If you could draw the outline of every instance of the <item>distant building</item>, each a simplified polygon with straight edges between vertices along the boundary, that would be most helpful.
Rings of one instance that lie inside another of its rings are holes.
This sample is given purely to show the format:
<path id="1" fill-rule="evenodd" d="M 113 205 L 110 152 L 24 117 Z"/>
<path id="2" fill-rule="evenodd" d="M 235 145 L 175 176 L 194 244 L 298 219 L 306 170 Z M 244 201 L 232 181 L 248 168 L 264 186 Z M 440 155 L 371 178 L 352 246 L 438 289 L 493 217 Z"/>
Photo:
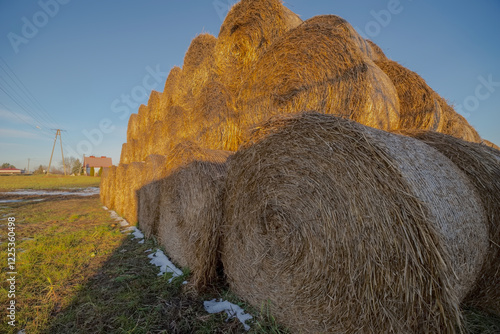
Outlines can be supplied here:
<path id="1" fill-rule="evenodd" d="M 112 166 L 112 161 L 111 157 L 102 156 L 100 157 L 90 156 L 88 157 L 84 157 L 84 161 L 85 173 L 86 175 L 90 175 L 90 169 L 94 166 L 95 176 L 99 175 L 98 174 L 100 169 L 103 168 L 108 168 Z"/>
<path id="2" fill-rule="evenodd" d="M 25 171 L 15 168 L 4 168 L 0 169 L 0 175 L 9 174 L 23 174 L 24 172 Z"/>

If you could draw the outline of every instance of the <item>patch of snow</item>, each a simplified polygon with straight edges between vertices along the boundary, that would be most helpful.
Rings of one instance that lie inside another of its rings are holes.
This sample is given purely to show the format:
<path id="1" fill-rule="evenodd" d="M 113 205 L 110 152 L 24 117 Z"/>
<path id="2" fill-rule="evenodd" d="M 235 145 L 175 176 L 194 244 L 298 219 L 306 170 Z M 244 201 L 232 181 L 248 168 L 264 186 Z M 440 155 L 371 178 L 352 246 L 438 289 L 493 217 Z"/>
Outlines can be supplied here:
<path id="1" fill-rule="evenodd" d="M 182 275 L 182 271 L 173 264 L 163 252 L 163 251 L 158 249 L 155 253 L 148 255 L 148 259 L 149 257 L 151 259 L 150 263 L 160 267 L 160 273 L 157 275 L 160 276 L 167 272 L 172 273 L 172 278 L 169 279 L 169 283 L 175 278 Z"/>
<path id="2" fill-rule="evenodd" d="M 122 227 L 129 226 L 129 224 L 127 220 L 123 219 L 122 218 L 119 222 L 120 226 Z"/>
<path id="3" fill-rule="evenodd" d="M 78 196 L 89 196 L 98 195 L 101 190 L 97 187 L 90 187 L 88 188 L 81 189 L 77 191 L 55 191 L 33 190 L 23 190 L 11 192 L 7 192 L 1 193 L 7 195 L 20 195 L 27 196 L 31 195 L 38 196 L 71 196 L 69 195 Z"/>
<path id="4" fill-rule="evenodd" d="M 234 304 L 227 301 L 213 299 L 214 300 L 208 301 L 204 301 L 204 306 L 205 310 L 209 313 L 219 313 L 225 311 L 228 316 L 227 320 L 237 317 L 239 321 L 243 324 L 245 330 L 248 331 L 250 328 L 250 326 L 246 324 L 246 321 L 254 318 L 250 314 L 246 314 L 242 308 Z"/>
<path id="5" fill-rule="evenodd" d="M 135 228 L 134 226 L 131 226 L 126 228 L 120 231 L 123 233 L 124 234 L 132 232 Z"/>
<path id="6" fill-rule="evenodd" d="M 144 252 L 146 253 L 154 251 L 151 249 L 149 249 Z"/>
<path id="7" fill-rule="evenodd" d="M 134 239 L 144 239 L 144 235 L 138 228 L 134 226 L 133 228 L 134 232 L 132 233 L 134 236 L 133 240 Z"/>
<path id="8" fill-rule="evenodd" d="M 137 243 L 142 244 L 144 244 L 145 240 L 144 242 L 144 239 L 142 239 Z"/>
<path id="9" fill-rule="evenodd" d="M 105 206 L 102 207 L 102 208 L 107 211 L 109 211 L 109 209 Z"/>

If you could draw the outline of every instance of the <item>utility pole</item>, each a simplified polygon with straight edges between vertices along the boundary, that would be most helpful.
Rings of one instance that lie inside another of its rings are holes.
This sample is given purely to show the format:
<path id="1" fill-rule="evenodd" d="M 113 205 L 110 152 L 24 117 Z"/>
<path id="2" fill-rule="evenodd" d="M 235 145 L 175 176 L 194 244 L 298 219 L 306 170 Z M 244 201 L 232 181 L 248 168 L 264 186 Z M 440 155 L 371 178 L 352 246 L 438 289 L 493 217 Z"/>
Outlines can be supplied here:
<path id="1" fill-rule="evenodd" d="M 61 131 L 65 131 L 64 130 L 58 129 L 52 129 L 56 131 L 56 133 L 52 151 L 49 163 L 47 174 L 50 174 L 50 169 L 54 151 L 57 139 L 58 135 L 59 136 L 61 147 L 61 152 L 63 161 L 64 171 L 65 176 L 66 174 L 66 168 L 64 159 L 62 142 Z"/>
<path id="2" fill-rule="evenodd" d="M 29 168 L 30 162 L 30 158 L 28 158 L 28 163 L 27 174 L 29 174 Z"/>

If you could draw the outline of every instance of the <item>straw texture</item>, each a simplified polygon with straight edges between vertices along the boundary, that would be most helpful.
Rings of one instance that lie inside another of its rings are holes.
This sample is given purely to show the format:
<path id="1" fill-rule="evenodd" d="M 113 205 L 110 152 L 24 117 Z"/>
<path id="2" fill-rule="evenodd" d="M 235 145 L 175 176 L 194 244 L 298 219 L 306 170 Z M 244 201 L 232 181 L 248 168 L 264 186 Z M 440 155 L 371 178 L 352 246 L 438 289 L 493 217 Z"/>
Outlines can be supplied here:
<path id="1" fill-rule="evenodd" d="M 458 168 L 439 152 L 416 140 L 383 132 L 340 118 L 314 113 L 305 113 L 271 121 L 258 128 L 251 139 L 229 161 L 224 215 L 227 225 L 224 233 L 222 261 L 231 289 L 257 307 L 270 301 L 271 311 L 279 322 L 297 332 L 374 333 L 454 333 L 460 326 L 459 298 L 470 288 L 470 276 L 477 275 L 484 257 L 484 249 L 474 250 L 467 246 L 487 247 L 487 233 L 484 223 L 484 213 L 472 186 Z M 458 268 L 463 271 L 455 278 L 453 270 Z M 442 199 L 441 189 L 448 191 L 446 199 Z M 454 210 L 460 213 L 447 217 Z"/>

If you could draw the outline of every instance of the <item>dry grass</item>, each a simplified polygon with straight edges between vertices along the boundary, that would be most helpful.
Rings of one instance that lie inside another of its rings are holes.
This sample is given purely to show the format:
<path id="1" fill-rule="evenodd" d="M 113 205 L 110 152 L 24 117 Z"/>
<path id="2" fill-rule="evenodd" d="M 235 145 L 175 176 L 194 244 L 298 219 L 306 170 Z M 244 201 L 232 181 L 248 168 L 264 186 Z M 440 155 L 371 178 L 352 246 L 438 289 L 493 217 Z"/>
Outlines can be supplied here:
<path id="1" fill-rule="evenodd" d="M 456 164 L 475 186 L 487 213 L 489 236 L 489 248 L 487 258 L 483 266 L 480 279 L 474 290 L 469 293 L 466 303 L 471 304 L 484 310 L 500 314 L 500 273 L 498 269 L 500 265 L 500 164 L 498 159 L 500 152 L 495 152 L 491 149 L 480 144 L 472 143 L 443 134 L 423 131 L 414 131 L 403 133 L 420 140 L 438 150 Z"/>
<path id="2" fill-rule="evenodd" d="M 279 322 L 297 332 L 382 333 L 455 333 L 460 327 L 459 298 L 482 263 L 481 253 L 487 246 L 479 199 L 474 198 L 474 190 L 457 168 L 441 154 L 416 140 L 379 131 L 350 121 L 315 113 L 307 113 L 275 120 L 257 129 L 252 139 L 229 160 L 224 217 L 227 221 L 224 234 L 222 261 L 231 289 L 257 307 L 269 300 L 272 312 Z M 453 269 L 464 269 L 455 280 Z M 441 191 L 445 191 L 447 198 L 443 198 Z"/>
<path id="3" fill-rule="evenodd" d="M 269 47 L 267 51 L 260 57 L 239 93 L 236 110 L 241 110 L 240 121 L 242 129 L 246 130 L 271 116 L 289 113 L 295 113 L 299 110 L 317 110 L 324 113 L 337 115 L 355 120 L 363 124 L 383 129 L 395 129 L 399 122 L 399 101 L 394 87 L 389 79 L 359 48 L 344 25 L 338 25 L 339 19 L 335 16 L 320 16 L 307 20 L 303 24 L 287 33 Z"/>

